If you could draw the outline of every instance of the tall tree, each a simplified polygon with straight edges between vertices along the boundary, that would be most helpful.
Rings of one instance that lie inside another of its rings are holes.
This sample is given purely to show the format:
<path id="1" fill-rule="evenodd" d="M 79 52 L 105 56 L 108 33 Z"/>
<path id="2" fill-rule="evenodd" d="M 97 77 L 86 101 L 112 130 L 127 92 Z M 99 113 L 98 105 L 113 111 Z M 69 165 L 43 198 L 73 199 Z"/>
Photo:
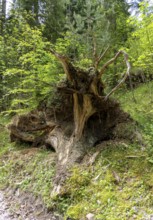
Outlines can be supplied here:
<path id="1" fill-rule="evenodd" d="M 28 13 L 32 13 L 34 19 L 31 19 L 29 22 L 30 25 L 34 26 L 43 25 L 43 32 L 45 37 L 53 42 L 59 37 L 61 37 L 61 32 L 62 32 L 64 28 L 65 10 L 65 0 L 57 0 L 59 1 L 53 0 L 32 0 L 34 1 L 28 0 L 16 0 L 16 2 L 14 5 L 14 7 L 24 11 L 24 10 Z"/>
<path id="2" fill-rule="evenodd" d="M 123 46 L 127 40 L 128 39 L 128 35 L 129 29 L 127 24 L 127 20 L 130 14 L 128 13 L 129 6 L 126 0 L 110 0 L 108 1 L 104 0 L 104 6 L 106 13 L 105 12 L 106 17 L 109 22 L 109 31 L 110 37 L 109 41 L 110 43 L 113 47 L 114 54 L 117 52 L 118 48 Z M 113 85 L 117 82 L 118 78 L 116 74 L 117 74 L 118 70 L 117 63 L 115 62 L 112 70 L 113 74 L 111 78 L 111 84 Z"/>
<path id="3" fill-rule="evenodd" d="M 126 21 L 129 15 L 128 10 L 128 4 L 124 1 L 119 0 L 111 1 L 112 0 L 106 1 L 83 1 L 73 1 L 67 5 L 68 9 L 67 17 L 68 22 L 67 26 L 68 30 L 69 30 L 75 34 L 79 34 L 82 38 L 83 44 L 89 42 L 88 46 L 91 47 L 91 42 L 95 41 L 102 46 L 102 44 L 105 45 L 110 44 L 114 46 L 118 47 L 117 44 L 123 45 L 127 38 L 127 34 L 128 30 Z"/>
<path id="4" fill-rule="evenodd" d="M 1 65 L 0 72 L 0 99 L 2 98 L 4 94 L 3 83 L 3 74 L 2 76 L 3 71 L 5 68 L 6 60 L 4 59 L 5 55 L 3 53 L 3 48 L 5 52 L 5 44 L 1 44 L 1 41 L 0 43 L 0 67 Z M 0 39 L 3 39 L 4 35 L 5 28 L 6 14 L 6 0 L 0 0 Z"/>
<path id="5" fill-rule="evenodd" d="M 101 47 L 104 51 L 108 47 L 112 47 L 112 56 L 116 53 L 117 49 L 123 47 L 127 39 L 129 29 L 128 27 L 127 20 L 130 15 L 128 11 L 128 5 L 126 1 L 117 0 L 113 1 L 112 0 L 106 1 L 79 1 L 74 1 L 68 2 L 67 25 L 68 34 L 65 36 L 69 39 L 70 37 L 72 43 L 70 49 L 69 49 L 71 57 L 79 60 L 78 63 L 82 62 L 81 63 L 86 66 L 90 66 L 94 67 L 95 60 L 97 60 L 97 58 L 101 53 Z M 110 69 L 108 76 L 110 80 L 107 77 L 107 82 L 113 86 L 116 82 L 118 80 L 117 72 L 122 72 L 122 70 L 116 63 Z M 83 62 L 82 55 L 84 58 L 84 64 Z M 109 57 L 111 55 L 107 53 Z"/>
<path id="6" fill-rule="evenodd" d="M 140 12 L 139 19 L 136 17 L 130 18 L 130 22 L 133 27 L 133 32 L 129 35 L 129 39 L 128 40 L 127 45 L 132 61 L 134 69 L 137 72 L 143 72 L 144 78 L 145 76 L 147 80 L 147 74 L 151 78 L 153 78 L 152 70 L 153 68 L 152 56 L 153 52 L 153 14 L 149 5 L 150 4 L 144 3 L 140 5 Z"/>
<path id="7" fill-rule="evenodd" d="M 6 0 L 0 0 L 0 34 L 3 34 L 5 22 L 6 16 Z"/>
<path id="8" fill-rule="evenodd" d="M 38 25 L 39 23 L 39 9 L 40 1 L 38 0 L 32 0 L 34 1 L 28 0 L 16 0 L 14 4 L 14 8 L 17 9 L 15 8 L 20 8 L 18 9 L 24 11 L 24 10 L 28 13 L 32 13 L 34 18 L 35 19 L 31 19 L 29 22 L 29 24 L 35 26 L 33 25 Z"/>
<path id="9" fill-rule="evenodd" d="M 118 43 L 116 42 L 123 44 L 127 39 L 127 26 L 126 21 L 129 16 L 130 15 L 128 11 L 129 7 L 128 3 L 124 0 L 117 0 L 113 1 L 111 0 L 107 1 L 105 0 L 104 3 L 104 8 L 106 11 L 105 15 L 108 20 L 110 24 L 111 39 L 113 43 Z"/>
<path id="10" fill-rule="evenodd" d="M 41 22 L 42 22 L 44 26 L 44 30 L 43 33 L 46 38 L 47 36 L 47 39 L 53 41 L 51 42 L 55 42 L 57 38 L 61 37 L 64 29 L 65 23 L 65 0 L 57 0 L 59 1 L 53 0 L 43 0 L 41 1 L 40 16 Z"/>

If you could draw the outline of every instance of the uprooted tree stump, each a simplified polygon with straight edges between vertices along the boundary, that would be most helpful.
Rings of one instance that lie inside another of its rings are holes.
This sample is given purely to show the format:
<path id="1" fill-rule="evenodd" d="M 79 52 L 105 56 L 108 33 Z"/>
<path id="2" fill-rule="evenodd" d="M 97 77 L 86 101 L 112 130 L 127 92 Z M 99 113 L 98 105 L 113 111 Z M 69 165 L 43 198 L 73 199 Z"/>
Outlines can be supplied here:
<path id="1" fill-rule="evenodd" d="M 114 57 L 104 64 L 100 70 L 98 70 L 98 66 L 108 49 L 99 57 L 95 60 L 94 71 L 92 74 L 89 72 L 75 67 L 68 58 L 52 50 L 51 51 L 61 63 L 64 69 L 66 76 L 66 80 L 58 85 L 57 86 L 57 90 L 55 95 L 56 99 L 53 99 L 51 104 L 49 107 L 39 106 L 37 110 L 34 110 L 27 114 L 16 116 L 8 126 L 10 133 L 10 137 L 12 141 L 18 141 L 18 140 L 32 143 L 33 146 L 37 146 L 44 145 L 49 146 L 55 150 L 57 154 L 57 173 L 55 179 L 56 191 L 59 191 L 59 186 L 65 178 L 66 170 L 69 166 L 76 162 L 80 162 L 89 148 L 94 147 L 99 143 L 105 140 L 120 138 L 132 138 L 131 133 L 129 136 L 127 126 L 133 122 L 129 115 L 121 110 L 117 102 L 109 98 L 112 93 L 125 81 L 129 74 L 130 70 L 130 64 L 128 60 L 128 55 L 123 51 L 119 51 Z M 115 61 L 121 55 L 123 55 L 127 69 L 122 80 L 120 82 L 111 92 L 106 95 L 104 91 L 104 86 L 101 79 L 106 68 Z M 125 129 L 125 132 L 119 132 L 120 129 Z"/>

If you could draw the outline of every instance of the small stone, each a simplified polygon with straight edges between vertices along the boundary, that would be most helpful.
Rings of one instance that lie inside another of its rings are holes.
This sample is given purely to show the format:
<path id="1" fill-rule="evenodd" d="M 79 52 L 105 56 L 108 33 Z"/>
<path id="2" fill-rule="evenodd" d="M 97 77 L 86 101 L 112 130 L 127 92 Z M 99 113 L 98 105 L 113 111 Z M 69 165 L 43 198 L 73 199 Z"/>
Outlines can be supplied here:
<path id="1" fill-rule="evenodd" d="M 86 215 L 87 220 L 94 220 L 94 214 L 90 213 Z"/>
<path id="2" fill-rule="evenodd" d="M 100 205 L 101 205 L 101 201 L 99 200 L 97 200 L 97 204 Z"/>

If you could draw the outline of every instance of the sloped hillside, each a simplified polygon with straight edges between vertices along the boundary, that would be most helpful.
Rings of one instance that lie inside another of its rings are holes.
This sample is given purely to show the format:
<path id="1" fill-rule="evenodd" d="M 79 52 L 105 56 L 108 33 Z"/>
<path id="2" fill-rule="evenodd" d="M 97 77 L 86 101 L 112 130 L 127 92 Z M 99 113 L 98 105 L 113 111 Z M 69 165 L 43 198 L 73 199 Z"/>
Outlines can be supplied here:
<path id="1" fill-rule="evenodd" d="M 48 210 L 54 211 L 62 215 L 64 219 L 84 220 L 90 218 L 87 216 L 93 216 L 93 219 L 102 220 L 127 220 L 140 219 L 149 220 L 153 215 L 153 82 L 139 87 L 133 91 L 123 91 L 115 96 L 119 99 L 124 110 L 128 112 L 137 121 L 138 137 L 138 141 L 129 143 L 124 140 L 116 140 L 106 141 L 100 144 L 89 152 L 81 165 L 73 167 L 70 171 L 70 176 L 63 187 L 61 195 L 52 195 L 52 179 L 54 175 L 55 167 L 55 161 L 56 157 L 54 153 L 45 149 L 31 149 L 28 145 L 22 146 L 19 144 L 15 146 L 9 143 L 8 136 L 3 126 L 7 121 L 3 118 L 1 121 L 0 134 L 1 138 L 0 151 L 0 185 L 2 189 L 7 187 L 21 191 L 31 192 L 36 196 L 41 196 L 44 203 Z M 20 208 L 17 205 L 16 210 Z"/>

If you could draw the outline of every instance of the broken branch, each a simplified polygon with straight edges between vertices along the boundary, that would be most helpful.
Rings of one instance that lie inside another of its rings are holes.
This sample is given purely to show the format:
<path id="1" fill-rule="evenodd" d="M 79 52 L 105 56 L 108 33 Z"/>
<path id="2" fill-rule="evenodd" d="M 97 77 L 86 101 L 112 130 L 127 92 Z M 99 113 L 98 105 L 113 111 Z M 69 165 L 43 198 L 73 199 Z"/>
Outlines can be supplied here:
<path id="1" fill-rule="evenodd" d="M 123 54 L 124 56 L 127 68 L 127 70 L 124 76 L 120 82 L 117 84 L 119 85 L 117 85 L 106 95 L 105 100 L 107 100 L 111 94 L 115 92 L 125 81 L 130 74 L 131 65 L 130 64 L 128 60 L 128 56 L 126 52 L 122 51 L 120 51 L 120 54 Z"/>
<path id="2" fill-rule="evenodd" d="M 115 57 L 114 57 L 104 64 L 100 71 L 98 75 L 99 80 L 100 79 L 104 72 L 107 67 L 111 64 L 122 54 L 125 56 L 123 57 L 127 57 L 126 61 L 128 59 L 128 55 L 123 51 L 118 51 L 118 53 L 116 53 Z"/>
<path id="3" fill-rule="evenodd" d="M 95 62 L 95 68 L 97 71 L 98 67 L 98 66 L 101 60 L 103 59 L 110 47 L 109 45 L 102 54 L 102 52 L 101 51 L 100 55 Z"/>
<path id="4" fill-rule="evenodd" d="M 58 53 L 52 49 L 50 49 L 50 51 L 61 63 L 63 67 L 65 73 L 69 81 L 72 82 L 74 81 L 74 75 L 76 72 L 76 70 L 72 64 L 67 57 L 62 55 Z"/>

